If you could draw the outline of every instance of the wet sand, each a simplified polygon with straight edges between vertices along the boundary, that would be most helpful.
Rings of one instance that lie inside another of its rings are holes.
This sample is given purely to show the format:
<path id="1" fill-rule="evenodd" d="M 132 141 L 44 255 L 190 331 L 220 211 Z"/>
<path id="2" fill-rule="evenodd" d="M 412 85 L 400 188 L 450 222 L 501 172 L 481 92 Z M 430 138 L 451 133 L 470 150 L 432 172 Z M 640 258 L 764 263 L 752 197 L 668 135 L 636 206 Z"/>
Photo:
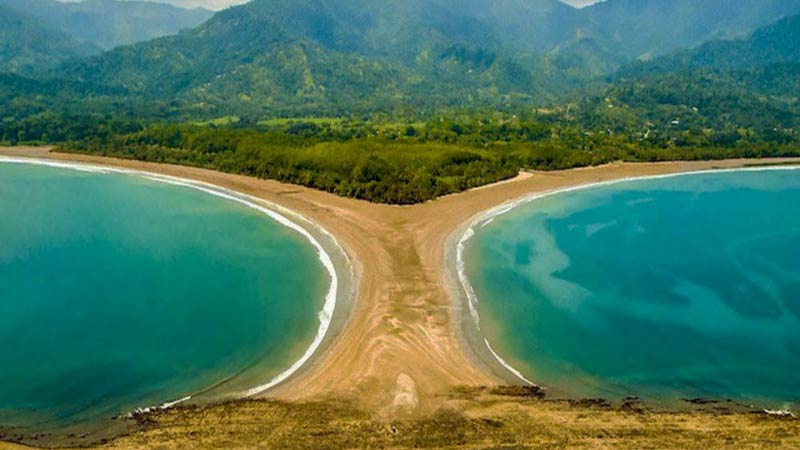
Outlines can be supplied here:
<path id="1" fill-rule="evenodd" d="M 508 201 L 540 192 L 622 178 L 754 165 L 800 163 L 800 159 L 622 164 L 563 171 L 525 173 L 512 180 L 414 206 L 389 206 L 342 198 L 312 189 L 201 169 L 89 156 L 49 153 L 47 148 L 17 148 L 0 148 L 0 155 L 55 159 L 128 168 L 206 182 L 254 196 L 290 209 L 317 223 L 336 237 L 354 263 L 358 287 L 354 310 L 347 324 L 320 355 L 296 376 L 263 395 L 271 399 L 293 402 L 317 401 L 327 399 L 351 403 L 379 417 L 390 418 L 412 416 L 419 417 L 437 410 L 443 402 L 442 396 L 457 386 L 491 386 L 510 382 L 508 375 L 486 363 L 467 344 L 461 325 L 468 312 L 453 290 L 459 288 L 448 274 L 445 254 L 448 240 L 463 225 L 482 212 Z"/>

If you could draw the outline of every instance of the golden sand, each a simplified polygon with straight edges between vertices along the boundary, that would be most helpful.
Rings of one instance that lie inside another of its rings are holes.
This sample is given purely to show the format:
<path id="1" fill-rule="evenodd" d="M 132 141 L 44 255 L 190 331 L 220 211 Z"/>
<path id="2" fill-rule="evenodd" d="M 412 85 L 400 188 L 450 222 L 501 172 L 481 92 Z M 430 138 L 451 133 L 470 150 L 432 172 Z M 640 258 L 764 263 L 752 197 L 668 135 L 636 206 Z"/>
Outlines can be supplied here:
<path id="1" fill-rule="evenodd" d="M 492 400 L 472 394 L 460 404 L 454 388 L 461 386 L 493 386 L 503 382 L 478 362 L 462 345 L 453 318 L 461 313 L 445 282 L 445 243 L 456 228 L 480 213 L 504 202 L 539 192 L 622 178 L 764 164 L 800 163 L 800 159 L 786 160 L 737 160 L 702 162 L 614 164 L 599 167 L 549 172 L 528 172 L 508 181 L 414 206 L 390 206 L 343 198 L 312 189 L 202 169 L 79 155 L 49 153 L 47 148 L 0 148 L 0 155 L 64 160 L 126 168 L 203 181 L 244 193 L 287 207 L 324 227 L 336 237 L 356 263 L 359 288 L 353 315 L 329 347 L 298 375 L 264 395 L 280 403 L 265 402 L 241 403 L 239 412 L 228 406 L 211 407 L 204 414 L 224 413 L 249 423 L 260 419 L 242 412 L 263 408 L 264 426 L 270 426 L 268 409 L 336 401 L 366 415 L 362 423 L 425 420 L 440 413 L 443 406 L 460 408 L 470 421 L 483 414 L 522 418 L 523 410 L 529 419 L 574 425 L 569 429 L 579 433 L 581 408 L 564 404 L 535 402 L 505 398 Z M 681 419 L 679 415 L 668 416 L 670 421 L 650 420 L 650 426 L 682 428 L 728 426 L 732 431 L 748 418 L 734 414 L 735 419 L 718 420 L 712 415 L 694 413 Z M 114 442 L 121 447 L 166 443 L 158 425 L 148 432 Z M 611 426 L 644 426 L 635 416 L 626 418 L 626 412 L 604 410 L 589 416 L 604 420 Z M 164 420 L 188 433 L 198 417 L 187 411 L 167 413 Z M 798 443 L 798 426 L 789 421 L 790 436 Z M 238 422 L 228 431 L 217 429 L 225 437 L 243 424 Z M 596 422 L 585 430 L 603 430 Z M 265 439 L 260 442 L 276 446 L 277 441 Z M 175 425 L 178 417 L 186 419 L 184 425 Z M 775 422 L 785 430 L 785 422 Z"/>

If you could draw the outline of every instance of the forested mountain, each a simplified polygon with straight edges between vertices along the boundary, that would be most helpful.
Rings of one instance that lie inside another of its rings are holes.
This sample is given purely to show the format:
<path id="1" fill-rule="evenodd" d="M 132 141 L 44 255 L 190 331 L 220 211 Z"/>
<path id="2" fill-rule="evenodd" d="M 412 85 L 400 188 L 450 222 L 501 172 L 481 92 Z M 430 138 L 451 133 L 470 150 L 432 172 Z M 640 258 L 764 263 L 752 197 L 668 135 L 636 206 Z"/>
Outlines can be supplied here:
<path id="1" fill-rule="evenodd" d="M 636 63 L 620 71 L 607 91 L 583 110 L 589 120 L 602 118 L 600 122 L 587 124 L 615 130 L 638 129 L 640 138 L 669 134 L 672 138 L 696 143 L 710 140 L 716 143 L 737 142 L 750 134 L 777 142 L 788 142 L 800 126 L 800 51 L 796 43 L 800 41 L 800 16 L 792 16 L 765 27 L 742 39 L 712 41 L 691 50 L 684 50 L 647 62 Z"/>
<path id="2" fill-rule="evenodd" d="M 647 87 L 659 86 L 664 95 L 664 99 L 670 99 L 674 103 L 691 91 L 707 90 L 706 96 L 725 94 L 739 99 L 748 98 L 763 102 L 767 99 L 791 106 L 797 103 L 800 92 L 800 50 L 796 43 L 800 41 L 800 15 L 794 15 L 760 29 L 744 39 L 711 41 L 692 50 L 683 50 L 648 62 L 634 64 L 623 69 L 617 75 L 616 85 Z M 641 102 L 650 97 L 641 93 L 631 96 Z M 759 121 L 763 118 L 753 116 L 752 121 Z"/>
<path id="3" fill-rule="evenodd" d="M 195 29 L 63 64 L 29 78 L 0 73 L 0 142 L 59 142 L 65 150 L 192 165 L 291 182 L 373 201 L 410 204 L 512 176 L 521 168 L 549 169 L 574 167 L 619 160 L 646 161 L 800 155 L 800 65 L 797 59 L 798 18 L 784 16 L 799 0 L 694 0 L 614 0 L 578 11 L 555 0 L 258 0 L 223 11 Z M 754 32 L 752 28 L 771 17 L 780 20 Z M 678 46 L 689 48 L 658 56 Z"/>
<path id="4" fill-rule="evenodd" d="M 695 46 L 706 41 L 717 39 L 740 38 L 749 34 L 756 29 L 774 22 L 786 16 L 800 13 L 800 0 L 608 0 L 581 10 L 591 23 L 588 32 L 591 36 L 625 56 L 638 59 L 646 59 L 664 54 L 678 49 Z"/>
<path id="5" fill-rule="evenodd" d="M 205 109 L 260 114 L 270 111 L 335 114 L 347 111 L 422 107 L 440 105 L 505 104 L 517 96 L 527 100 L 549 94 L 540 60 L 535 54 L 512 51 L 504 44 L 507 39 L 492 23 L 476 18 L 479 11 L 502 16 L 508 12 L 488 8 L 493 3 L 475 0 L 448 1 L 440 0 L 258 0 L 220 12 L 202 26 L 179 35 L 113 51 L 58 70 L 68 78 L 124 87 L 136 95 L 173 96 Z M 570 12 L 574 10 L 554 0 L 535 0 Z"/>
<path id="6" fill-rule="evenodd" d="M 41 25 L 36 18 L 9 8 L 0 5 L 0 72 L 9 72 L 26 75 L 53 66 L 68 59 L 86 56 L 98 49 L 90 45 L 83 44 L 61 32 Z"/>
<path id="7" fill-rule="evenodd" d="M 676 0 L 669 2 L 654 0 L 612 0 L 579 10 L 553 0 L 256 0 L 221 12 L 199 27 L 176 35 L 112 51 L 59 69 L 54 76 L 123 88 L 135 96 L 163 99 L 168 97 L 192 106 L 192 113 L 202 117 L 230 114 L 249 116 L 280 115 L 337 115 L 361 112 L 412 110 L 424 114 L 443 108 L 470 107 L 512 108 L 516 105 L 551 102 L 612 72 L 634 58 L 659 54 L 681 46 L 694 45 L 714 37 L 743 35 L 757 26 L 800 9 L 800 0 Z"/>
<path id="8" fill-rule="evenodd" d="M 53 0 L 0 0 L 0 5 L 16 10 L 36 19 L 41 25 L 57 30 L 84 44 L 95 46 L 99 50 L 107 50 L 117 46 L 150 40 L 162 36 L 174 34 L 181 30 L 196 27 L 211 17 L 212 12 L 201 8 L 185 9 L 166 4 L 154 3 L 144 1 L 88 0 L 75 3 L 66 3 Z"/>
<path id="9" fill-rule="evenodd" d="M 670 72 L 696 68 L 725 69 L 752 70 L 773 64 L 800 63 L 800 14 L 782 19 L 775 23 L 767 26 L 742 39 L 711 41 L 694 49 L 684 50 L 644 63 L 633 65 L 620 72 L 626 76 Z"/>

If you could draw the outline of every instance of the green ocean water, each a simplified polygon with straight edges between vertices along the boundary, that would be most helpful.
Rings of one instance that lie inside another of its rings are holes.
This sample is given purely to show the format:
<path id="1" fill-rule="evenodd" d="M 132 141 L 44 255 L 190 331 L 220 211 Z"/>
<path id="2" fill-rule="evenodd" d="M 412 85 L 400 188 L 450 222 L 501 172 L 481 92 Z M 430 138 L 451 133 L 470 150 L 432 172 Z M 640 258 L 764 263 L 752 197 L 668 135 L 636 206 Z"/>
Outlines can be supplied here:
<path id="1" fill-rule="evenodd" d="M 242 390 L 267 383 L 298 360 L 312 342 L 320 325 L 319 316 L 331 281 L 314 248 L 302 235 L 243 205 L 186 187 L 174 186 L 131 175 L 87 173 L 68 169 L 0 163 L 0 398 L 0 426 L 39 430 L 94 423 L 120 413 L 197 394 L 214 385 L 218 393 Z"/>
<path id="2" fill-rule="evenodd" d="M 563 395 L 617 399 L 630 395 L 663 403 L 684 398 L 729 399 L 763 407 L 796 409 L 800 404 L 800 170 L 771 170 L 713 173 L 626 182 L 553 195 L 524 204 L 477 227 L 464 252 L 465 271 L 478 299 L 481 331 L 497 353 L 529 379 Z"/>

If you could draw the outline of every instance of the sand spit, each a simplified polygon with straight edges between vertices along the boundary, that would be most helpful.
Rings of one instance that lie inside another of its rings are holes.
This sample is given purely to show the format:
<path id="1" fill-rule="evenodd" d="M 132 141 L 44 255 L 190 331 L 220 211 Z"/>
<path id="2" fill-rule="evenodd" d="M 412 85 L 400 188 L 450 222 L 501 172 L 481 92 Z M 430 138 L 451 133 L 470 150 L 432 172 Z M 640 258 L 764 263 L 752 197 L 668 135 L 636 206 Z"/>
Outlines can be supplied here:
<path id="1" fill-rule="evenodd" d="M 800 159 L 782 160 L 749 160 L 632 164 L 617 163 L 600 167 L 550 172 L 529 172 L 513 180 L 413 206 L 390 206 L 343 198 L 307 188 L 202 169 L 80 155 L 49 153 L 47 148 L 0 148 L 0 155 L 87 163 L 142 171 L 208 183 L 258 198 L 291 210 L 316 223 L 336 237 L 351 259 L 359 283 L 355 306 L 348 322 L 315 359 L 295 376 L 264 394 L 269 399 L 298 405 L 319 401 L 335 401 L 390 421 L 394 415 L 425 417 L 433 414 L 450 401 L 453 389 L 459 386 L 491 386 L 512 382 L 506 370 L 477 353 L 465 325 L 474 326 L 467 305 L 459 296 L 463 292 L 448 263 L 453 236 L 464 232 L 464 225 L 485 211 L 520 198 L 569 187 L 625 178 L 768 164 L 800 164 Z M 153 444 L 159 443 L 158 432 L 152 434 Z"/>

